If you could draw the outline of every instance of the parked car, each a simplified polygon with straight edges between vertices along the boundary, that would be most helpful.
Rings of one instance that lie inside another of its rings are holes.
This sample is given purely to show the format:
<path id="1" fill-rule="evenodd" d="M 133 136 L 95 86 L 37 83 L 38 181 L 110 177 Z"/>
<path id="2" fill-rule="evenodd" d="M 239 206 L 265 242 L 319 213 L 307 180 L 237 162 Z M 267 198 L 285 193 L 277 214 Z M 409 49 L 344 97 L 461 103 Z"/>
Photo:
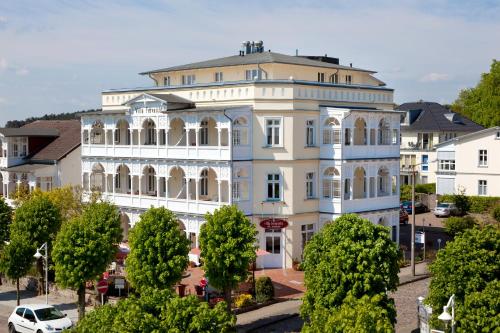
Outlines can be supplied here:
<path id="1" fill-rule="evenodd" d="M 428 212 L 429 210 L 422 202 L 416 201 L 415 204 L 415 214 L 418 214 Z M 412 213 L 412 202 L 410 201 L 403 201 L 401 205 L 402 205 L 403 209 L 406 210 L 407 213 L 410 214 Z"/>
<path id="2" fill-rule="evenodd" d="M 399 221 L 400 224 L 408 224 L 409 218 L 408 214 L 405 209 L 404 210 L 401 206 L 400 210 Z"/>
<path id="3" fill-rule="evenodd" d="M 434 208 L 433 212 L 436 217 L 446 217 L 454 215 L 459 215 L 460 211 L 457 206 L 453 203 L 440 203 Z"/>
<path id="4" fill-rule="evenodd" d="M 71 328 L 73 325 L 72 321 L 64 314 L 54 307 L 46 304 L 25 304 L 16 307 L 8 319 L 8 328 L 10 333 L 21 332 L 46 333 L 59 332 Z"/>

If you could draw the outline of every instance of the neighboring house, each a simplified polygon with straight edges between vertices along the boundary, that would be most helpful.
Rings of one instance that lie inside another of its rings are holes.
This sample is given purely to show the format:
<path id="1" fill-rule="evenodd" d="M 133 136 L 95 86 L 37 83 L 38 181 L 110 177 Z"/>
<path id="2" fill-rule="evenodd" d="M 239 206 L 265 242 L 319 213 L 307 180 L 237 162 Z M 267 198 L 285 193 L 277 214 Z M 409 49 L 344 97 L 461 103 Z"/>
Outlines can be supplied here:
<path id="1" fill-rule="evenodd" d="M 437 194 L 451 194 L 463 191 L 468 195 L 493 196 L 500 197 L 500 127 L 497 126 L 452 139 L 436 146 L 438 162 L 437 181 Z"/>
<path id="2" fill-rule="evenodd" d="M 38 188 L 45 190 L 66 185 L 79 185 L 81 181 L 81 147 L 80 120 L 39 120 L 19 128 L 0 128 L 0 194 L 7 199 L 22 183 L 31 190 Z"/>
<path id="3" fill-rule="evenodd" d="M 82 114 L 82 182 L 85 190 L 100 189 L 105 198 L 119 206 L 122 212 L 124 230 L 135 224 L 141 213 L 152 206 L 164 206 L 177 214 L 193 248 L 197 247 L 200 228 L 204 221 L 204 214 L 227 204 L 235 204 L 258 226 L 258 246 L 270 253 L 259 259 L 259 264 L 268 267 L 292 267 L 292 259 L 301 259 L 304 245 L 323 225 L 345 213 L 357 213 L 373 222 L 391 227 L 394 240 L 398 241 L 399 221 L 399 138 L 400 113 L 392 111 L 393 91 L 372 75 L 376 72 L 338 64 L 338 59 L 327 57 L 300 57 L 263 51 L 260 43 L 246 45 L 240 55 L 146 72 L 156 82 L 154 87 L 110 90 L 102 93 L 102 112 Z"/>
<path id="4" fill-rule="evenodd" d="M 469 119 L 446 108 L 440 104 L 433 102 L 416 102 L 402 104 L 395 109 L 405 112 L 401 119 L 401 184 L 411 184 L 411 176 L 413 166 L 416 172 L 416 184 L 435 183 L 437 167 L 435 146 L 440 143 L 456 137 L 483 129 L 483 127 L 475 123 Z"/>

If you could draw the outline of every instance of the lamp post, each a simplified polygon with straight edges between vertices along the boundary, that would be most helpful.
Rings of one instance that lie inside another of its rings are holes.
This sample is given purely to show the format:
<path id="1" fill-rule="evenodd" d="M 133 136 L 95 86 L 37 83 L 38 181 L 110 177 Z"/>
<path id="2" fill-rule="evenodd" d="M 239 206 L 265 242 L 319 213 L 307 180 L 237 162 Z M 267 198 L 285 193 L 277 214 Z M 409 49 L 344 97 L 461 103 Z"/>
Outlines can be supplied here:
<path id="1" fill-rule="evenodd" d="M 449 299 L 449 300 L 446 306 L 443 306 L 443 311 L 438 317 L 438 319 L 444 322 L 447 328 L 448 322 L 452 321 L 451 322 L 451 329 L 452 333 L 455 333 L 455 305 L 454 298 L 455 300 L 455 295 L 453 294 Z M 448 311 L 451 305 L 451 316 Z"/>
<path id="2" fill-rule="evenodd" d="M 40 248 L 37 248 L 37 250 L 35 254 L 34 255 L 35 258 L 38 259 L 42 257 L 44 258 L 45 266 L 45 284 L 46 300 L 46 304 L 48 304 L 48 246 L 46 241 Z M 43 248 L 45 252 L 45 255 L 42 255 L 40 252 Z"/>

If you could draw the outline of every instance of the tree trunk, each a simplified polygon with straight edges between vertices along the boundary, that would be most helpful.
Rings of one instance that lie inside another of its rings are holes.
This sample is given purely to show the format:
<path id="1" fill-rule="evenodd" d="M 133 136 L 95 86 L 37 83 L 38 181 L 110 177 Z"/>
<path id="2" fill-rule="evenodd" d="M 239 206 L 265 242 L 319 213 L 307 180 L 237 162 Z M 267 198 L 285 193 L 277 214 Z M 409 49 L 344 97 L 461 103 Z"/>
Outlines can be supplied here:
<path id="1" fill-rule="evenodd" d="M 20 293 L 19 282 L 19 278 L 17 278 L 16 281 L 16 292 L 17 306 L 21 305 L 20 304 Z"/>
<path id="2" fill-rule="evenodd" d="M 231 313 L 231 292 L 233 290 L 229 287 L 225 287 L 223 291 L 224 291 L 224 298 L 226 302 L 227 308 L 227 312 L 230 313 Z"/>
<path id="3" fill-rule="evenodd" d="M 78 317 L 79 321 L 82 320 L 85 314 L 85 283 L 84 283 L 80 285 L 77 291 L 78 295 Z"/>

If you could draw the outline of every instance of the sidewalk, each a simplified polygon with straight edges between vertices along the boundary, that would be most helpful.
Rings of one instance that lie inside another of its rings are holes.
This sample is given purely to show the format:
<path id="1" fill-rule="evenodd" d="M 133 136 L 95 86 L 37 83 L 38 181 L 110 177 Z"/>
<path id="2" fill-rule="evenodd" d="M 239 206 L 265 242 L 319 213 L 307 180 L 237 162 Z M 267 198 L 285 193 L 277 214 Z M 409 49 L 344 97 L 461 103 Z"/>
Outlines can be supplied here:
<path id="1" fill-rule="evenodd" d="M 237 315 L 237 328 L 238 332 L 246 332 L 255 331 L 262 327 L 269 325 L 271 323 L 287 319 L 298 315 L 302 301 L 298 299 L 291 299 L 255 310 L 247 312 Z M 411 267 L 405 267 L 400 270 L 399 277 L 400 282 L 399 286 L 428 278 L 429 276 L 426 262 L 417 264 L 415 268 L 416 276 L 411 276 Z"/>

